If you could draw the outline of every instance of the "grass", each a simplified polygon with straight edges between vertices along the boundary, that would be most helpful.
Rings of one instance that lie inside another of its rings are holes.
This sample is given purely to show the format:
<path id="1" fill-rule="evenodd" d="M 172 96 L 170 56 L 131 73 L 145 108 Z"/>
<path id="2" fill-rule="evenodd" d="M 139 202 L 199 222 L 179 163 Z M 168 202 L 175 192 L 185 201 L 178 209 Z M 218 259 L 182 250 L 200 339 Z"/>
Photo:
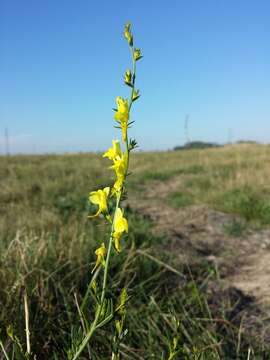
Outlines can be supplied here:
<path id="1" fill-rule="evenodd" d="M 233 221 L 225 225 L 224 226 L 224 232 L 230 236 L 238 237 L 243 235 L 245 232 L 247 228 L 247 226 L 246 222 L 234 219 Z"/>
<path id="2" fill-rule="evenodd" d="M 261 225 L 270 225 L 270 199 L 269 194 L 262 193 L 248 187 L 243 187 L 241 188 L 236 188 L 232 190 L 228 191 L 221 195 L 217 202 L 220 209 L 226 212 L 238 214 L 242 216 L 246 220 L 250 222 L 256 222 Z"/>
<path id="3" fill-rule="evenodd" d="M 108 229 L 98 220 L 88 221 L 87 214 L 95 209 L 88 204 L 87 194 L 105 183 L 110 173 L 104 165 L 107 161 L 94 154 L 79 154 L 81 155 L 19 156 L 0 159 L 0 330 L 0 338 L 7 353 L 12 353 L 12 345 L 6 334 L 6 329 L 10 324 L 25 348 L 23 297 L 25 290 L 28 295 L 30 318 L 31 346 L 38 359 L 65 359 L 72 337 L 80 341 L 82 336 L 74 296 L 81 302 L 95 260 L 94 251 L 102 239 L 107 236 Z M 169 239 L 151 234 L 152 223 L 128 208 L 131 232 L 126 243 L 126 250 L 119 256 L 114 258 L 110 276 L 116 292 L 124 285 L 128 287 L 131 297 L 127 319 L 128 334 L 121 344 L 121 351 L 123 359 L 168 359 L 170 347 L 175 337 L 178 342 L 176 359 L 247 359 L 250 351 L 250 359 L 269 359 L 269 347 L 260 338 L 250 335 L 249 326 L 244 326 L 246 310 L 252 309 L 252 300 L 232 291 L 224 291 L 216 269 L 204 259 L 197 258 L 188 264 L 184 264 L 180 249 L 175 249 Z M 168 197 L 168 202 L 175 207 L 190 206 L 193 202 L 206 204 L 218 209 L 239 214 L 248 221 L 264 226 L 269 224 L 268 199 L 263 195 L 269 192 L 269 146 L 240 145 L 235 147 L 205 150 L 194 150 L 164 153 L 138 153 L 132 160 L 131 167 L 134 173 L 130 183 L 130 190 L 135 192 L 142 183 L 146 186 L 153 181 L 170 182 L 176 177 L 183 179 L 178 190 Z M 102 330 L 95 335 L 91 350 L 92 359 L 109 359 L 110 337 Z M 235 224 L 228 232 L 237 233 L 242 231 L 240 224 Z M 89 302 L 87 316 L 93 316 L 92 306 Z M 88 359 L 87 350 L 82 359 Z M 155 168 L 161 169 L 155 174 Z"/>
<path id="4" fill-rule="evenodd" d="M 196 203 L 209 205 L 211 208 L 230 213 L 238 214 L 250 223 L 260 227 L 270 224 L 270 183 L 268 180 L 270 176 L 270 146 L 266 145 L 240 144 L 215 149 L 195 150 L 177 152 L 139 154 L 133 159 L 134 177 L 132 184 L 139 186 L 139 190 L 143 190 L 142 185 L 155 180 L 161 181 L 165 183 L 173 182 L 176 179 L 182 179 L 174 195 L 172 192 L 168 197 L 171 204 L 174 203 L 176 207 L 179 196 L 193 198 Z M 182 206 L 180 199 L 179 201 L 180 207 Z"/>
<path id="5" fill-rule="evenodd" d="M 187 192 L 174 192 L 170 194 L 168 198 L 169 202 L 170 205 L 176 208 L 185 207 L 192 205 L 194 202 L 193 196 Z"/>
<path id="6" fill-rule="evenodd" d="M 145 183 L 152 180 L 165 181 L 176 175 L 199 174 L 203 172 L 204 172 L 204 168 L 200 165 L 195 165 L 184 167 L 179 167 L 171 169 L 169 169 L 166 171 L 152 171 L 154 170 L 149 171 L 145 171 L 141 173 L 139 178 L 141 182 Z M 135 182 L 135 183 L 138 182 L 138 175 Z"/>

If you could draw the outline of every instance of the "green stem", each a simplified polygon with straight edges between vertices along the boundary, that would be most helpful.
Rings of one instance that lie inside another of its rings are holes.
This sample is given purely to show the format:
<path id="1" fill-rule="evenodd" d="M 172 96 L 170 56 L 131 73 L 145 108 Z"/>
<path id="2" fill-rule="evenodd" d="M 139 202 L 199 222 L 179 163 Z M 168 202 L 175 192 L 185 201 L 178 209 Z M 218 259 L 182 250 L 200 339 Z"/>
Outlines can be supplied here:
<path id="1" fill-rule="evenodd" d="M 132 70 L 133 78 L 132 87 L 129 104 L 129 115 L 130 113 L 133 102 L 133 97 L 135 89 L 136 73 L 136 62 L 134 58 L 134 46 L 129 46 L 131 54 L 132 62 L 132 66 L 133 66 Z M 127 174 L 129 166 L 129 155 L 130 151 L 128 141 L 128 136 L 126 136 L 126 142 L 125 142 L 127 154 L 127 164 L 126 177 L 127 175 Z"/>
<path id="2" fill-rule="evenodd" d="M 87 345 L 95 330 L 98 322 L 101 310 L 101 306 L 96 314 L 94 321 L 91 326 L 90 330 L 84 338 L 79 348 L 76 353 L 72 359 L 73 360 L 79 359 L 78 358 L 79 356 L 85 347 Z"/>
<path id="3" fill-rule="evenodd" d="M 104 272 L 103 284 L 102 288 L 101 301 L 101 307 L 102 307 L 104 302 L 106 291 L 107 282 L 109 265 L 110 258 L 112 247 L 113 239 L 113 235 L 115 222 L 117 210 L 119 207 L 120 202 L 122 194 L 122 189 L 121 191 L 117 198 L 115 210 L 112 225 L 111 230 L 110 237 L 107 254 Z"/>
<path id="4" fill-rule="evenodd" d="M 0 346 L 3 352 L 6 359 L 6 360 L 10 360 L 6 352 L 3 344 L 1 340 L 0 341 Z"/>
<path id="5" fill-rule="evenodd" d="M 134 78 L 133 85 L 132 83 L 133 87 L 132 88 L 130 101 L 129 108 L 129 112 L 130 112 L 132 105 L 133 101 L 132 101 L 135 89 L 136 73 L 136 62 L 134 58 L 134 48 L 133 46 L 131 47 L 130 45 L 130 49 L 132 61 L 133 69 L 132 68 L 132 73 L 134 77 L 133 80 Z"/>
<path id="6" fill-rule="evenodd" d="M 112 224 L 109 243 L 108 248 L 105 265 L 103 283 L 102 290 L 101 299 L 98 311 L 96 313 L 95 318 L 88 333 L 87 333 L 80 346 L 73 358 L 72 360 L 76 360 L 84 349 L 87 344 L 90 340 L 93 334 L 97 327 L 99 319 L 103 306 L 105 298 L 106 292 L 107 283 L 108 275 L 109 264 L 112 247 L 113 240 L 114 224 L 115 224 L 116 212 L 119 207 L 120 201 L 122 195 L 121 191 L 117 198 L 115 210 Z"/>

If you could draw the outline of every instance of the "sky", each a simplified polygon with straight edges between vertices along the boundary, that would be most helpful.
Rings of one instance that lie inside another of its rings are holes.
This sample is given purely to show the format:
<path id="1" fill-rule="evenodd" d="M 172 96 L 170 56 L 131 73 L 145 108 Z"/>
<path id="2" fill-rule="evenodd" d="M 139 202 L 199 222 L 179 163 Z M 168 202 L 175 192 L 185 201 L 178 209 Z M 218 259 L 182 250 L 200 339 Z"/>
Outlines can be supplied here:
<path id="1" fill-rule="evenodd" d="M 188 131 L 190 140 L 212 141 L 222 143 L 244 139 L 270 143 L 270 0 L 139 0 L 134 1 L 110 0 L 0 0 L 0 153 L 5 153 L 5 131 L 8 131 L 10 153 L 32 153 L 94 151 L 103 151 L 110 146 L 111 140 L 121 136 L 114 127 L 113 110 L 116 96 L 128 97 L 129 89 L 123 85 L 123 73 L 131 66 L 129 50 L 123 35 L 124 24 L 128 21 L 132 22 L 135 46 L 141 48 L 144 58 L 138 62 L 137 85 L 142 95 L 134 105 L 132 118 L 135 122 L 130 131 L 131 136 L 137 139 L 141 150 L 165 150 L 186 142 L 185 120 L 188 116 Z"/>

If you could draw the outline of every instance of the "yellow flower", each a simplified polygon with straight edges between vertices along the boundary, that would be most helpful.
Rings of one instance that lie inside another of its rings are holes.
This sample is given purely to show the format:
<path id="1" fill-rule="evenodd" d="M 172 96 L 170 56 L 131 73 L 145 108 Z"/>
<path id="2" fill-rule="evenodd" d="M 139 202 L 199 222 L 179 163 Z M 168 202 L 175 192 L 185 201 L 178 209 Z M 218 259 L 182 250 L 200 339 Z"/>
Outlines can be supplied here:
<path id="1" fill-rule="evenodd" d="M 100 248 L 99 246 L 99 248 L 95 250 L 95 254 L 97 257 L 96 263 L 94 269 L 93 267 L 92 273 L 94 272 L 97 267 L 101 264 L 104 266 L 105 264 L 105 260 L 106 252 L 107 254 L 106 248 L 104 243 L 103 242 Z"/>
<path id="2" fill-rule="evenodd" d="M 128 99 L 123 99 L 123 98 L 119 96 L 116 98 L 117 110 L 115 114 L 115 119 L 121 123 L 123 122 L 127 122 L 129 118 L 129 106 Z"/>
<path id="3" fill-rule="evenodd" d="M 115 248 L 118 253 L 121 252 L 121 246 L 120 241 L 121 237 L 121 233 L 115 233 L 113 234 L 114 244 Z"/>
<path id="4" fill-rule="evenodd" d="M 113 236 L 116 250 L 119 252 L 121 251 L 121 247 L 120 242 L 121 237 L 124 232 L 128 233 L 128 223 L 126 218 L 124 218 L 122 210 L 119 208 L 117 208 L 115 216 Z"/>
<path id="5" fill-rule="evenodd" d="M 121 209 L 119 208 L 117 208 L 116 213 L 114 225 L 114 232 L 120 233 L 127 232 L 128 232 L 128 224 L 127 219 L 123 217 L 123 213 Z"/>
<path id="6" fill-rule="evenodd" d="M 115 159 L 114 163 L 111 167 L 115 172 L 116 176 L 116 180 L 112 190 L 112 194 L 114 194 L 120 191 L 121 191 L 126 175 L 127 169 L 128 164 L 127 163 L 128 158 L 127 153 L 124 153 L 122 156 L 116 159 Z"/>
<path id="7" fill-rule="evenodd" d="M 127 130 L 129 117 L 129 104 L 128 99 L 123 99 L 122 97 L 118 96 L 116 99 L 117 109 L 114 117 L 120 124 L 122 131 L 123 142 L 124 141 L 126 141 L 127 134 Z"/>
<path id="8" fill-rule="evenodd" d="M 113 169 L 114 169 L 117 178 L 121 177 L 125 177 L 127 168 L 127 154 L 125 153 L 120 157 L 115 159 L 114 163 L 115 164 L 110 167 Z"/>
<path id="9" fill-rule="evenodd" d="M 123 186 L 124 181 L 124 177 L 119 177 L 115 182 L 112 189 L 112 195 L 116 194 L 120 192 Z"/>
<path id="10" fill-rule="evenodd" d="M 91 192 L 89 198 L 90 202 L 91 202 L 94 204 L 99 206 L 99 208 L 96 214 L 94 215 L 88 216 L 91 217 L 95 217 L 99 215 L 100 213 L 107 214 L 108 212 L 107 203 L 107 199 L 109 195 L 110 191 L 110 189 L 111 188 L 107 187 L 102 190 L 101 189 L 96 191 Z"/>
<path id="11" fill-rule="evenodd" d="M 103 157 L 106 157 L 115 162 L 118 159 L 122 156 L 122 153 L 120 144 L 119 140 L 112 140 L 112 148 L 109 148 L 108 151 L 103 154 Z"/>

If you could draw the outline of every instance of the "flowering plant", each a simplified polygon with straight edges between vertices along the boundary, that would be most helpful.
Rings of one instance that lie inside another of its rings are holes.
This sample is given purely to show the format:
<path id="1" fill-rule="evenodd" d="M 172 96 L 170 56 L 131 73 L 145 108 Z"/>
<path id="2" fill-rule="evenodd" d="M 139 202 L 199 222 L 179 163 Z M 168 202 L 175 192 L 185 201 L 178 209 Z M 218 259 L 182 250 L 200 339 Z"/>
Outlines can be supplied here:
<path id="1" fill-rule="evenodd" d="M 132 105 L 140 97 L 139 90 L 135 89 L 136 71 L 136 64 L 142 57 L 141 50 L 134 47 L 133 35 L 131 31 L 131 24 L 127 23 L 124 29 L 124 36 L 128 43 L 131 55 L 132 63 L 132 70 L 128 69 L 124 75 L 124 82 L 130 89 L 130 98 L 126 99 L 120 96 L 116 97 L 116 106 L 114 118 L 117 123 L 116 127 L 120 129 L 122 141 L 118 140 L 112 140 L 112 147 L 107 150 L 102 156 L 109 159 L 112 163 L 110 167 L 114 172 L 115 177 L 113 187 L 107 187 L 90 192 L 89 198 L 90 202 L 98 207 L 95 215 L 89 215 L 90 219 L 102 215 L 110 226 L 110 236 L 107 242 L 102 242 L 95 252 L 96 258 L 96 263 L 92 271 L 93 275 L 84 299 L 79 311 L 84 330 L 84 338 L 78 345 L 69 350 L 68 355 L 69 359 L 74 360 L 78 358 L 89 342 L 95 330 L 104 326 L 113 320 L 115 321 L 115 333 L 113 337 L 112 355 L 112 359 L 117 360 L 119 356 L 118 346 L 121 339 L 126 335 L 127 331 L 124 327 L 124 323 L 126 311 L 126 304 L 129 298 L 126 287 L 122 289 L 119 296 L 118 303 L 114 304 L 112 299 L 107 296 L 108 284 L 108 277 L 110 266 L 110 260 L 113 250 L 117 253 L 121 252 L 121 244 L 124 234 L 128 234 L 128 222 L 121 204 L 125 190 L 126 179 L 128 174 L 130 152 L 135 149 L 137 145 L 135 140 L 130 139 L 128 135 L 128 129 L 133 122 L 130 121 L 130 116 Z M 94 296 L 96 301 L 95 316 L 91 324 L 88 323 L 84 314 L 84 310 L 90 291 Z M 114 202 L 114 208 L 113 212 L 109 212 L 108 201 L 110 197 Z M 101 287 L 99 290 L 99 279 L 102 275 Z"/>

